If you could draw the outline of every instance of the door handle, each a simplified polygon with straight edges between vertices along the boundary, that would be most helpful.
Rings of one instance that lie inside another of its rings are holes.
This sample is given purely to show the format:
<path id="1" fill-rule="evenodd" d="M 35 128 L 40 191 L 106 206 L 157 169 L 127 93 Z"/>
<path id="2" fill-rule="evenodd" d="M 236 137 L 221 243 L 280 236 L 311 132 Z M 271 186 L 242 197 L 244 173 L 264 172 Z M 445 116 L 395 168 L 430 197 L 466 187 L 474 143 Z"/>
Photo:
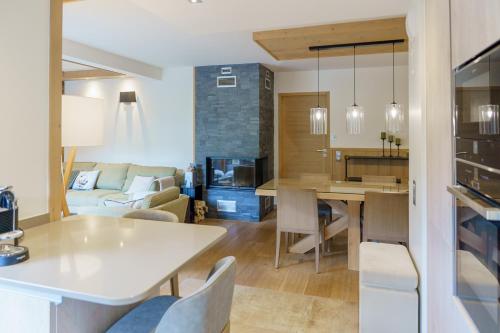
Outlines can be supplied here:
<path id="1" fill-rule="evenodd" d="M 325 153 L 327 152 L 327 149 L 319 149 L 315 151 Z"/>

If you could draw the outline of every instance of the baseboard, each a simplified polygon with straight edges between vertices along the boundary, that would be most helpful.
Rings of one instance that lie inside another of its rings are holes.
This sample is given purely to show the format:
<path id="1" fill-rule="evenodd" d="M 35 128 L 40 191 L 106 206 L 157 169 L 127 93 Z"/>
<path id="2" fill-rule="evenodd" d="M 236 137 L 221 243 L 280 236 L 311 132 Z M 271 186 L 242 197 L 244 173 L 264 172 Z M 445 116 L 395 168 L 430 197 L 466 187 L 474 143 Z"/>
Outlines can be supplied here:
<path id="1" fill-rule="evenodd" d="M 50 213 L 40 215 L 36 216 L 25 219 L 19 221 L 19 227 L 23 229 L 27 229 L 42 225 L 50 222 Z"/>

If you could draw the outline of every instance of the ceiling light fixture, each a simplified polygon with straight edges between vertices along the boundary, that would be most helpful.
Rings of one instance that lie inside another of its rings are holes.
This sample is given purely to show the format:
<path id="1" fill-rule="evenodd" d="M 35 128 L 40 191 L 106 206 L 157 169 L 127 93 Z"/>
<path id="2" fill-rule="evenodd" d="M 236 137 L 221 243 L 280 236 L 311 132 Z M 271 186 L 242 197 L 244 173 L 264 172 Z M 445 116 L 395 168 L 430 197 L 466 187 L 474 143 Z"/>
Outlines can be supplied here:
<path id="1" fill-rule="evenodd" d="M 386 131 L 392 133 L 398 133 L 401 131 L 404 121 L 404 113 L 402 107 L 402 105 L 395 102 L 395 57 L 394 42 L 392 45 L 392 78 L 393 94 L 393 98 L 392 103 L 387 104 L 385 113 Z"/>
<path id="2" fill-rule="evenodd" d="M 202 3 L 204 1 L 200 0 L 188 0 L 189 3 L 194 4 Z"/>
<path id="3" fill-rule="evenodd" d="M 356 44 L 353 47 L 353 67 L 354 89 L 354 97 L 352 106 L 347 107 L 346 113 L 346 117 L 347 133 L 351 135 L 357 135 L 361 133 L 363 129 L 364 123 L 364 107 L 356 105 Z"/>
<path id="4" fill-rule="evenodd" d="M 319 51 L 321 50 L 317 49 L 317 85 L 318 83 L 317 90 L 317 107 L 310 108 L 310 133 L 313 135 L 327 135 L 327 115 L 328 109 L 320 106 L 320 84 L 319 77 L 320 73 L 319 62 Z"/>

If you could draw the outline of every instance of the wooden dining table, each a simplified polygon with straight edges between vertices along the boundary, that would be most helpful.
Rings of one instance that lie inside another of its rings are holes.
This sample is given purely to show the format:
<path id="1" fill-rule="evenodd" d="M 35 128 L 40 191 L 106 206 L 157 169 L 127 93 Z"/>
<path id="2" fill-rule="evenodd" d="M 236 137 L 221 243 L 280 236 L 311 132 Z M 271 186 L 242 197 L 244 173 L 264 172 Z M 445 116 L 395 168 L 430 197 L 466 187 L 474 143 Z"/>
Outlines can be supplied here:
<path id="1" fill-rule="evenodd" d="M 256 189 L 256 196 L 265 196 L 276 197 L 278 186 L 289 186 L 306 189 L 315 189 L 317 192 L 317 197 L 330 205 L 337 214 L 342 215 L 337 221 L 326 226 L 325 231 L 325 240 L 330 239 L 341 231 L 347 228 L 348 232 L 348 270 L 359 270 L 359 247 L 361 240 L 361 203 L 365 201 L 365 192 L 408 192 L 408 186 L 405 184 L 391 183 L 368 183 L 348 181 L 326 181 L 305 180 L 286 178 L 272 179 Z M 293 253 L 304 253 L 313 248 L 314 244 L 312 237 L 309 236 L 302 239 L 290 247 L 289 251 Z"/>

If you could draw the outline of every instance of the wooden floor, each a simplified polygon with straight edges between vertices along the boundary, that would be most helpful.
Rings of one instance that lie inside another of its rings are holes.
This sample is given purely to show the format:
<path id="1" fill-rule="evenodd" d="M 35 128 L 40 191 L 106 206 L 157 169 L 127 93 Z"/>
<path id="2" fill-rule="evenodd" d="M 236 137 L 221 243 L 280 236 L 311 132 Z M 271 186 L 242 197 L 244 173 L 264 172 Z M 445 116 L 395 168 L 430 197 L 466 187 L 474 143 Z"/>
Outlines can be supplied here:
<path id="1" fill-rule="evenodd" d="M 332 255 L 325 256 L 320 259 L 320 274 L 315 274 L 313 254 L 298 255 L 294 254 L 285 254 L 282 247 L 281 266 L 277 271 L 274 267 L 275 239 L 276 220 L 273 212 L 263 222 L 259 223 L 206 219 L 203 224 L 223 226 L 229 231 L 226 237 L 210 250 L 191 263 L 180 272 L 180 281 L 190 278 L 205 279 L 212 265 L 220 258 L 230 255 L 235 256 L 237 261 L 237 269 L 236 284 L 240 285 L 274 290 L 299 294 L 324 297 L 358 303 L 358 272 L 347 270 L 347 232 L 344 232 L 333 238 Z"/>

